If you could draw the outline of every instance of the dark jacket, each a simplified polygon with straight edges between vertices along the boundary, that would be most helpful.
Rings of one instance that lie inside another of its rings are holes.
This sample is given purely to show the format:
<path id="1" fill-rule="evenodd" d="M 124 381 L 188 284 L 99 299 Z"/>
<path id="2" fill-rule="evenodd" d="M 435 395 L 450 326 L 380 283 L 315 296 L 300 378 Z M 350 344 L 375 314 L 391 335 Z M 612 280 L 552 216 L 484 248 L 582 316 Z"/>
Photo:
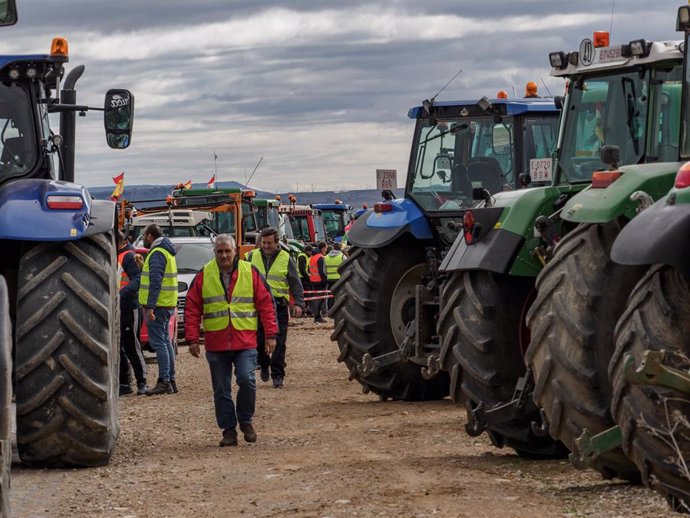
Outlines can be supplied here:
<path id="1" fill-rule="evenodd" d="M 129 284 L 120 289 L 120 305 L 121 311 L 132 310 L 139 307 L 138 298 L 138 293 L 140 284 L 141 272 L 134 258 L 135 254 L 135 248 L 131 245 L 127 244 L 119 249 L 117 253 L 119 255 L 124 252 L 129 252 L 123 258 L 122 263 L 122 267 L 129 280 Z"/>
<path id="2" fill-rule="evenodd" d="M 165 236 L 154 241 L 149 251 L 150 258 L 149 263 L 149 293 L 146 308 L 155 309 L 167 263 L 166 257 L 161 253 L 155 253 L 151 255 L 157 246 L 163 248 L 173 255 L 176 255 L 176 250 L 174 244 Z"/>
<path id="3" fill-rule="evenodd" d="M 231 319 L 228 327 L 219 331 L 204 331 L 204 346 L 207 351 L 219 351 L 253 349 L 257 347 L 257 331 L 237 330 L 232 325 Z M 265 337 L 275 337 L 278 333 L 277 317 L 274 302 L 270 290 L 263 277 L 256 268 L 252 266 L 254 305 L 257 311 L 260 322 L 264 329 Z M 200 329 L 203 318 L 203 302 L 202 292 L 204 272 L 202 269 L 195 277 L 188 291 L 185 306 L 185 340 L 190 341 L 199 341 Z M 237 278 L 237 261 L 236 259 L 229 286 L 225 288 L 228 302 L 234 288 Z"/>

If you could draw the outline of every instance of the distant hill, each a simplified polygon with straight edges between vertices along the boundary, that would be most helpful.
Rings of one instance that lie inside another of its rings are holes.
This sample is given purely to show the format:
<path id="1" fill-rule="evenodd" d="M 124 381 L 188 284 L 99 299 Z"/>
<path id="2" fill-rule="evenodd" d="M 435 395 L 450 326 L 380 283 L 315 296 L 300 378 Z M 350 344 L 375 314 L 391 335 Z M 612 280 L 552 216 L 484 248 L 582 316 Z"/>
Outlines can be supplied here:
<path id="1" fill-rule="evenodd" d="M 340 192 L 333 191 L 280 193 L 281 201 L 287 204 L 288 194 L 296 195 L 298 204 L 331 203 L 338 199 L 356 209 L 361 208 L 365 202 L 369 207 L 382 200 L 380 191 L 373 189 L 365 189 Z M 160 205 L 164 203 L 165 198 L 171 191 L 170 186 L 154 185 L 125 185 L 125 198 L 130 202 L 141 207 Z M 92 187 L 87 190 L 97 199 L 109 199 L 114 187 Z M 238 188 L 247 189 L 244 185 L 234 181 L 220 182 L 218 188 Z M 255 190 L 258 198 L 275 198 L 275 193 Z M 405 189 L 397 189 L 393 191 L 396 197 L 402 197 Z M 154 200 L 149 202 L 144 200 Z M 196 187 L 204 187 L 200 185 Z"/>

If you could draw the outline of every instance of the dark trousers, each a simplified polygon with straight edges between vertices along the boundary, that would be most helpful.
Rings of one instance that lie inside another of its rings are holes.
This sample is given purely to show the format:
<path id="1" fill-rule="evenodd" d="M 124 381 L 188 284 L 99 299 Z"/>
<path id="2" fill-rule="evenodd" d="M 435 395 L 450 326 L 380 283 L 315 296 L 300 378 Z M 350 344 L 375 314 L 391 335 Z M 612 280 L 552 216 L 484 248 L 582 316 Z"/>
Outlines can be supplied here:
<path id="1" fill-rule="evenodd" d="M 333 304 L 333 298 L 327 298 L 329 299 L 325 299 L 327 309 L 328 309 L 329 312 Z M 333 280 L 328 280 L 327 284 L 327 288 L 328 290 L 332 290 L 332 286 L 339 280 L 337 279 Z"/>
<path id="2" fill-rule="evenodd" d="M 304 292 L 304 297 L 306 298 L 310 298 L 312 294 L 307 293 L 305 293 L 313 289 L 309 277 L 303 278 L 305 277 L 301 277 L 301 281 L 303 288 Z M 310 313 L 310 304 L 308 300 L 306 304 L 305 302 L 305 310 L 309 311 Z"/>
<path id="3" fill-rule="evenodd" d="M 121 311 L 120 324 L 120 371 L 119 376 L 121 385 L 128 385 L 130 382 L 130 363 L 137 383 L 146 383 L 146 366 L 145 361 L 138 338 L 139 324 L 138 326 L 139 313 L 138 309 L 127 309 Z"/>
<path id="4" fill-rule="evenodd" d="M 320 320 L 322 317 L 322 312 L 326 312 L 327 307 L 325 303 L 326 299 L 319 299 L 317 300 L 312 300 L 310 305 L 311 307 L 311 312 L 315 320 Z M 317 283 L 312 283 L 312 290 L 319 291 L 327 289 L 327 282 L 321 282 Z M 313 297 L 321 297 L 325 294 L 314 294 Z"/>
<path id="5" fill-rule="evenodd" d="M 272 379 L 278 377 L 285 378 L 285 363 L 287 331 L 289 319 L 288 306 L 276 306 L 279 333 L 276 337 L 276 348 L 270 356 L 265 352 L 265 337 L 263 328 L 260 324 L 257 334 L 257 340 L 258 362 L 261 367 L 265 368 L 270 366 L 271 375 Z"/>

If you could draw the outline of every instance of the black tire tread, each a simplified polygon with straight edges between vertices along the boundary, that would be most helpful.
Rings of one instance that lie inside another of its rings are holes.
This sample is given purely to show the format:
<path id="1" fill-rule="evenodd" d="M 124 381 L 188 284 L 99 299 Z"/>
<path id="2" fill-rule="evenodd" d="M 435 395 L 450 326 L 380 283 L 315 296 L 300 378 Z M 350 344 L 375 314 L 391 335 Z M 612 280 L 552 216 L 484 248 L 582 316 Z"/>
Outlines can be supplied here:
<path id="1" fill-rule="evenodd" d="M 642 268 L 617 265 L 609 259 L 610 248 L 621 227 L 616 221 L 604 224 L 582 224 L 565 236 L 556 248 L 554 256 L 537 278 L 537 296 L 528 313 L 527 319 L 532 335 L 526 358 L 535 378 L 535 402 L 543 409 L 549 423 L 549 434 L 561 441 L 572 451 L 575 447 L 575 441 L 585 429 L 597 434 L 615 425 L 610 410 L 612 391 L 607 374 L 607 367 L 613 351 L 613 328 L 624 307 L 629 293 L 644 272 Z M 639 471 L 619 448 L 600 455 L 594 466 L 605 478 L 619 477 L 631 481 L 639 481 Z"/>

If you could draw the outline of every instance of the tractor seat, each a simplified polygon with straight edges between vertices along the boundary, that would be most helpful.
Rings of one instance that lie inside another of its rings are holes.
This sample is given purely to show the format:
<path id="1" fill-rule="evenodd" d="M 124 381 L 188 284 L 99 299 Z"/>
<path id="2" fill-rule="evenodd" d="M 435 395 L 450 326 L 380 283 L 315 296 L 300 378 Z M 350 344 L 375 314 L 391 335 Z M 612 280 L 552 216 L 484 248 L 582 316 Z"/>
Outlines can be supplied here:
<path id="1" fill-rule="evenodd" d="M 471 182 L 481 183 L 481 185 L 492 193 L 500 191 L 504 182 L 503 172 L 498 161 L 492 157 L 474 157 L 469 160 L 468 165 L 468 175 Z"/>

